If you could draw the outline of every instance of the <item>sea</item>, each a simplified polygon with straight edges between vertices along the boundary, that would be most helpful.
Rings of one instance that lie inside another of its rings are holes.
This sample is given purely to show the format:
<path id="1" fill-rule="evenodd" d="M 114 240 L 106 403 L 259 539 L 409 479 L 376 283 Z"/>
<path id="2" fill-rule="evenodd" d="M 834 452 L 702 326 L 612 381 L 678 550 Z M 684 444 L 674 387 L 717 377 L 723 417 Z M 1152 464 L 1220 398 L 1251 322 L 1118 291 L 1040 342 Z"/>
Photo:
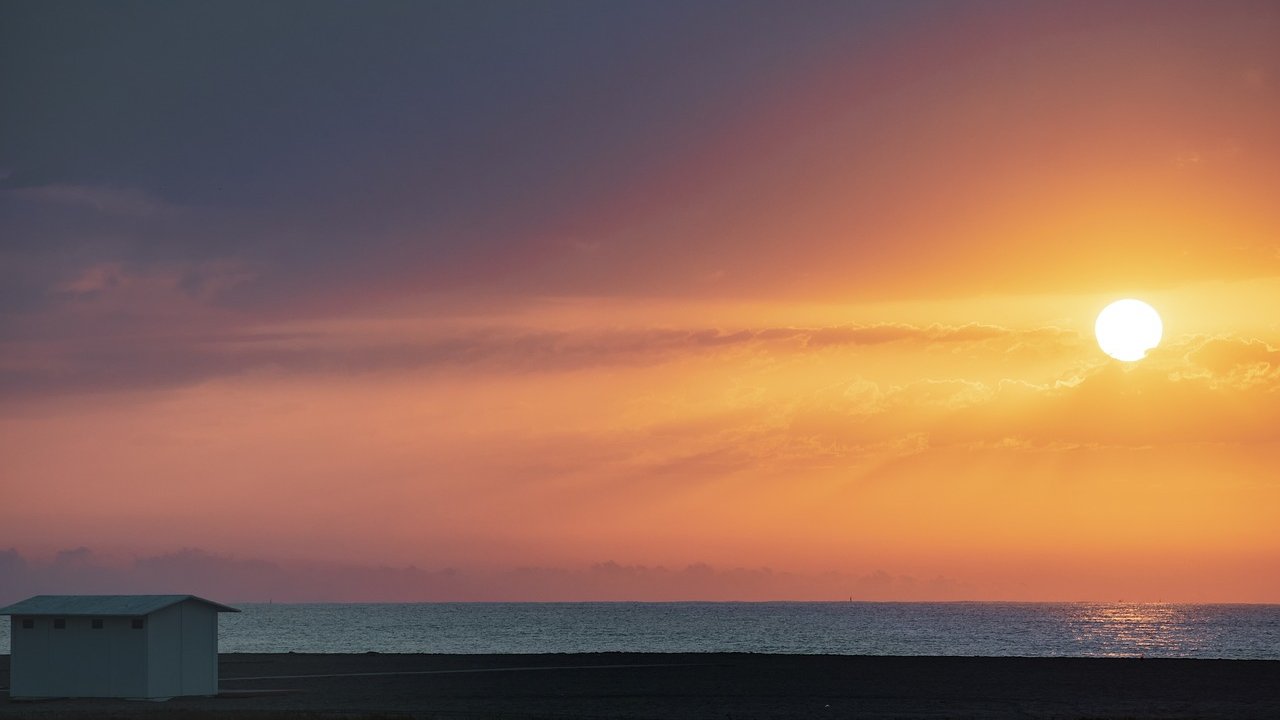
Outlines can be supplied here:
<path id="1" fill-rule="evenodd" d="M 674 603 L 586 602 L 578 603 L 240 604 L 241 613 L 220 615 L 219 642 L 221 652 L 286 653 L 446 653 L 727 652 L 868 655 L 1161 657 L 1251 659 L 1280 659 L 1280 605 L 1085 603 L 1001 603 L 985 602 L 907 603 L 853 602 Z M 8 652 L 9 623 L 1 623 L 0 652 Z"/>

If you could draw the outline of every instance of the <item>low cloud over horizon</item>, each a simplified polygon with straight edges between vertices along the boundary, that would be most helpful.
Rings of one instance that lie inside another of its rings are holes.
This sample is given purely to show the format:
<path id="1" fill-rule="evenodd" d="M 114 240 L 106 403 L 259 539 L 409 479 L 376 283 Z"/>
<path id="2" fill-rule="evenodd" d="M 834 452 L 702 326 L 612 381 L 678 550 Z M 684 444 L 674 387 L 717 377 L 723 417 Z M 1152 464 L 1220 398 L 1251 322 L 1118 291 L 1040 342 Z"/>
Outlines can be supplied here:
<path id="1" fill-rule="evenodd" d="M 223 555 L 192 548 L 154 555 L 99 554 L 83 546 L 44 556 L 25 555 L 15 549 L 0 550 L 0 606 L 38 594 L 192 594 L 223 602 L 344 603 L 486 602 L 877 601 L 882 602 L 1019 601 L 1023 602 L 1102 601 L 1268 602 L 1267 579 L 1259 578 L 1252 594 L 1224 592 L 1214 584 L 1236 572 L 1230 568 L 1201 568 L 1198 574 L 1152 572 L 1136 566 L 1119 578 L 1108 568 L 1073 568 L 1064 575 L 1027 573 L 1015 583 L 996 577 L 970 579 L 890 573 L 882 568 L 859 574 L 832 571 L 801 573 L 765 567 L 716 567 L 702 562 L 674 567 L 599 562 L 573 568 L 532 566 L 489 569 L 441 568 L 343 563 L 312 560 L 272 560 Z M 1110 595 L 1077 590 L 1102 576 L 1111 580 Z"/>
<path id="2" fill-rule="evenodd" d="M 806 576 L 763 568 L 717 568 L 701 563 L 675 568 L 600 562 L 581 568 L 519 567 L 502 570 L 469 571 L 452 568 L 429 570 L 411 566 L 354 565 L 316 561 L 272 561 L 219 555 L 196 549 L 129 558 L 105 556 L 83 547 L 59 551 L 48 559 L 30 558 L 12 548 L 0 551 L 0 605 L 38 594 L 190 594 L 232 602 L 425 602 L 698 601 L 840 600 L 849 597 L 860 600 L 922 600 L 965 599 L 972 589 L 941 576 L 926 580 L 892 575 L 882 570 L 859 576 L 830 573 Z"/>

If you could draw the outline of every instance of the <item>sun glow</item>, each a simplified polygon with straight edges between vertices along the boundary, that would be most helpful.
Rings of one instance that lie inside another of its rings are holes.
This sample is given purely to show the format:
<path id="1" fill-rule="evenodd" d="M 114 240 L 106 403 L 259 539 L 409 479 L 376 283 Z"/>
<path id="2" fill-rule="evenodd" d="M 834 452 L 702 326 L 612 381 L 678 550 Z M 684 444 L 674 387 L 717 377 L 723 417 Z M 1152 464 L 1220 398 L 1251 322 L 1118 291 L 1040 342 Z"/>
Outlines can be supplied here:
<path id="1" fill-rule="evenodd" d="M 1123 361 L 1136 361 L 1144 358 L 1149 351 L 1158 345 L 1162 337 L 1163 327 L 1161 318 L 1155 309 L 1145 302 L 1134 299 L 1122 299 L 1112 303 L 1101 311 L 1095 323 L 1095 332 L 1099 346 L 1110 357 Z"/>

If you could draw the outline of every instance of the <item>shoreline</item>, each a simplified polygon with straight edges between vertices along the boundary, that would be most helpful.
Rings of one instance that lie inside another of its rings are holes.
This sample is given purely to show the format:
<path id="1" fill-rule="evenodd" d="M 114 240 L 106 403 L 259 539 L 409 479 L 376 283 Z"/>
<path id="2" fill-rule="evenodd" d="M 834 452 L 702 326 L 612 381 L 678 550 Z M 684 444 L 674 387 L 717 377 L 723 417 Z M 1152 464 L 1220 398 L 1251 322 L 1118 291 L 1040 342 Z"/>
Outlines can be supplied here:
<path id="1" fill-rule="evenodd" d="M 1280 718 L 1280 660 L 1145 658 L 780 655 L 745 653 L 616 653 L 570 654 L 274 654 L 228 653 L 219 655 L 221 696 L 210 698 L 177 698 L 164 702 L 83 699 L 21 702 L 0 698 L 0 718 L 142 718 L 159 717 L 284 719 L 304 715 L 500 718 L 510 720 L 546 718 L 638 720 L 642 718 L 807 718 L 812 716 L 874 718 Z M 0 688 L 8 685 L 9 656 L 0 656 Z"/>

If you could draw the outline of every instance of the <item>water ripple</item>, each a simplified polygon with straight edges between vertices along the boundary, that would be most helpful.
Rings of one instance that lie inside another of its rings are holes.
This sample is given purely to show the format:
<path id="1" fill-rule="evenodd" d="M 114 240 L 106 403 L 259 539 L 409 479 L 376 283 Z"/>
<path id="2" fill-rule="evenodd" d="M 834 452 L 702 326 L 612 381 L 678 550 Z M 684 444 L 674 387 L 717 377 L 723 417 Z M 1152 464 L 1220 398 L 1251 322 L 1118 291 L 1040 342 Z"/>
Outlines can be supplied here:
<path id="1" fill-rule="evenodd" d="M 1197 605 L 1110 603 L 854 603 L 489 603 L 244 605 L 242 614 L 221 616 L 221 649 L 228 652 L 410 652 L 447 653 L 672 652 L 742 651 L 746 652 L 917 655 L 1161 657 L 1280 659 L 1280 605 Z"/>

